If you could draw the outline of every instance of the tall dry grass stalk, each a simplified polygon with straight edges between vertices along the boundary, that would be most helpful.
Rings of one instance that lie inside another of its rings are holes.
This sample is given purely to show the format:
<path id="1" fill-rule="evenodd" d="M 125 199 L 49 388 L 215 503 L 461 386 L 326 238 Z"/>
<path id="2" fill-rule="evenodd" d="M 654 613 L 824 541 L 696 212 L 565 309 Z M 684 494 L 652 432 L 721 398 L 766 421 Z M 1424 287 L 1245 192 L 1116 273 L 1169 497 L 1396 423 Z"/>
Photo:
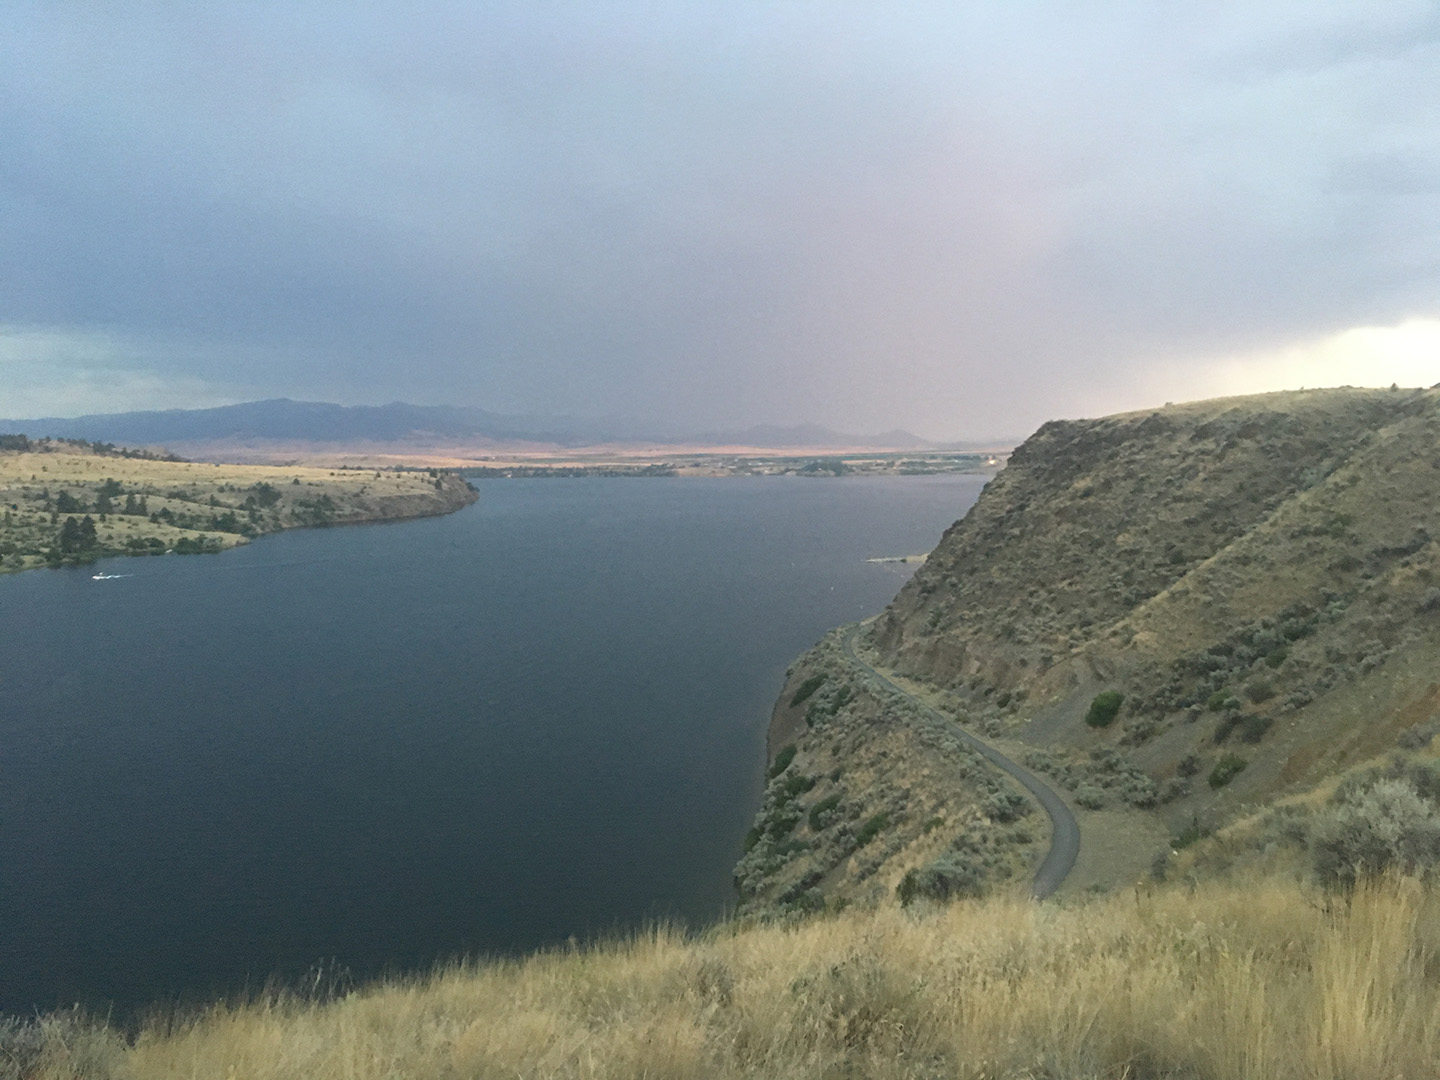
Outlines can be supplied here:
<path id="1" fill-rule="evenodd" d="M 378 986 L 323 1005 L 279 998 L 241 1007 L 220 1007 L 181 1026 L 147 1032 L 113 1058 L 111 1075 L 144 1079 L 240 1077 L 250 1080 L 386 1080 L 399 1077 L 488 1078 L 916 1077 L 999 1078 L 1178 1077 L 1221 1080 L 1372 1080 L 1440 1076 L 1440 897 L 1411 880 L 1389 879 L 1362 887 L 1347 901 L 1277 880 L 1129 893 L 1060 906 L 1000 899 L 916 913 L 895 908 L 760 928 L 723 928 L 696 942 L 663 930 L 604 947 L 448 970 L 422 981 Z"/>

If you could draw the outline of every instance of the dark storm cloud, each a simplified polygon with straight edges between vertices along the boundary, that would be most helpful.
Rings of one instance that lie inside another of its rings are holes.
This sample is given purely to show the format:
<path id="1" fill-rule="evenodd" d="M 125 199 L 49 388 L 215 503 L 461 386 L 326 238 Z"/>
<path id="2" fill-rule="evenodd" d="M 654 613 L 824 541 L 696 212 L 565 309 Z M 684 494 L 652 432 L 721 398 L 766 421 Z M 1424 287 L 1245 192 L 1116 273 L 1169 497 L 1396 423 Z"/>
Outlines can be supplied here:
<path id="1" fill-rule="evenodd" d="M 593 4 L 7 6 L 0 18 L 0 232 L 0 354 L 15 397 L 34 401 L 82 384 L 142 405 L 162 387 L 191 398 L 285 394 L 349 401 L 455 401 L 511 410 L 625 413 L 697 424 L 804 419 L 869 430 L 903 424 L 944 435 L 1020 432 L 1046 417 L 1226 389 L 1220 358 L 1258 354 L 1359 326 L 1439 316 L 1440 46 L 1430 5 L 1237 5 L 1228 9 L 1085 5 Z"/>

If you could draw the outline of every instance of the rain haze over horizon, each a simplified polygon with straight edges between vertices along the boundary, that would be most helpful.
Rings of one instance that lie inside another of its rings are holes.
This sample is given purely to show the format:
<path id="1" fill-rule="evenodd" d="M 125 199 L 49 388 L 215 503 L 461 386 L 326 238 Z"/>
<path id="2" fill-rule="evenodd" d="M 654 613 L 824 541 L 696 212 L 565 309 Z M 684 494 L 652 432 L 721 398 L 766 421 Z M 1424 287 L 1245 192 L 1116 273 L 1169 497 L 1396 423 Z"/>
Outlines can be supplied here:
<path id="1" fill-rule="evenodd" d="M 1440 14 L 1432 3 L 1264 3 L 1240 5 L 589 3 L 106 5 L 15 2 L 0 14 L 0 417 L 203 406 L 277 396 L 347 403 L 462 404 L 511 413 L 629 416 L 697 430 L 806 421 L 861 433 L 903 427 L 932 438 L 1013 437 L 1054 416 L 1096 415 L 1173 400 L 1310 385 L 1440 382 Z"/>

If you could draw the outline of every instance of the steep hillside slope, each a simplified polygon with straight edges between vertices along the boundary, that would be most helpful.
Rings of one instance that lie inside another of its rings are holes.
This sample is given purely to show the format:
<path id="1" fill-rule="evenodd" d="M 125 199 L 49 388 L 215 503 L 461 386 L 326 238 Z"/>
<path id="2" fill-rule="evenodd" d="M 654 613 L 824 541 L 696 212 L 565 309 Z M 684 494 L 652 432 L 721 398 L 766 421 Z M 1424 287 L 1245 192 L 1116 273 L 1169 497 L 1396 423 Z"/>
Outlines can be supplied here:
<path id="1" fill-rule="evenodd" d="M 772 722 L 772 756 L 793 742 L 793 757 L 775 772 L 738 876 L 743 910 L 772 910 L 840 901 L 874 902 L 905 887 L 940 896 L 973 893 L 1025 878 L 1046 848 L 1049 826 L 1012 784 L 924 719 L 915 702 L 938 708 L 1059 789 L 1080 819 L 1081 852 L 1070 890 L 1113 885 L 1164 867 L 1173 848 L 1382 758 L 1399 745 L 1425 758 L 1440 719 L 1440 391 L 1338 389 L 1216 400 L 1100 419 L 1049 423 L 1022 445 L 888 608 L 857 640 L 866 660 L 906 681 L 908 700 L 875 687 L 829 638 L 795 663 Z M 838 798 L 842 814 L 810 813 L 819 800 Z M 865 842 L 864 824 L 877 820 L 885 827 Z"/>
<path id="2" fill-rule="evenodd" d="M 1173 778 L 1167 820 L 1224 819 L 1240 802 L 1273 797 L 1375 755 L 1440 709 L 1440 517 L 1440 392 L 1340 389 L 1218 400 L 1102 419 L 1047 424 L 1019 449 L 966 518 L 956 524 L 874 627 L 873 642 L 885 663 L 946 691 L 956 712 L 979 724 L 1051 751 L 1031 760 L 1079 788 L 1085 766 L 1099 753 L 1123 754 L 1158 783 Z M 1096 694 L 1107 690 L 1123 697 L 1115 723 L 1093 728 L 1084 719 Z"/>

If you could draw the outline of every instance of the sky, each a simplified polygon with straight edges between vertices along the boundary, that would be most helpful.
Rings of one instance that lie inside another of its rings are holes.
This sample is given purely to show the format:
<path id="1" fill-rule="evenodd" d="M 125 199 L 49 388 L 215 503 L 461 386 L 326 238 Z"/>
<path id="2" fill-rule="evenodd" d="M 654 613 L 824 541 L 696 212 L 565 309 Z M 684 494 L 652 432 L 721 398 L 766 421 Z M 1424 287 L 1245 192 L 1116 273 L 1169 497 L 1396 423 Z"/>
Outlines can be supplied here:
<path id="1" fill-rule="evenodd" d="M 7 2 L 0 6 L 0 417 L 213 405 L 274 396 L 352 403 L 464 404 L 513 413 L 627 417 L 695 428 L 808 421 L 862 434 L 902 427 L 933 438 L 1013 437 L 1053 417 L 1089 416 L 1195 398 L 1302 386 L 1440 383 L 1440 6 L 1416 2 L 1078 3 L 522 2 L 404 3 Z"/>

